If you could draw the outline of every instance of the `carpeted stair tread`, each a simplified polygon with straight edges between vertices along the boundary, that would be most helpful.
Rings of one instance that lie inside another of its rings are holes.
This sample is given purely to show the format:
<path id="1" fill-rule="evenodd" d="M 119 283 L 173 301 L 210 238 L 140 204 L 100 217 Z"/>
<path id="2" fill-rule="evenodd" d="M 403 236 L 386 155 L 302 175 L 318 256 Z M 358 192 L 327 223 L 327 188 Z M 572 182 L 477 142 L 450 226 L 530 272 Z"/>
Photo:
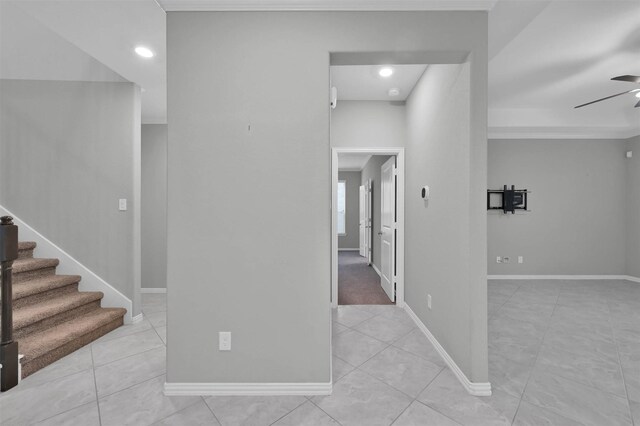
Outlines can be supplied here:
<path id="1" fill-rule="evenodd" d="M 103 292 L 74 292 L 76 293 L 66 294 L 36 304 L 19 307 L 14 310 L 13 320 L 14 330 L 18 330 L 27 326 L 38 322 L 89 303 L 100 300 L 103 296 Z"/>
<path id="2" fill-rule="evenodd" d="M 32 258 L 34 250 L 37 244 L 34 242 L 28 241 L 26 242 L 19 242 L 18 245 L 18 259 L 28 258 Z"/>
<path id="3" fill-rule="evenodd" d="M 36 243 L 31 241 L 22 241 L 18 243 L 18 251 L 31 250 L 35 248 L 36 247 Z"/>
<path id="4" fill-rule="evenodd" d="M 98 308 L 73 319 L 39 332 L 31 334 L 19 340 L 18 338 L 19 352 L 24 355 L 23 364 L 27 363 L 72 341 L 118 319 L 122 319 L 126 312 L 125 308 Z"/>
<path id="5" fill-rule="evenodd" d="M 37 278 L 28 281 L 17 283 L 13 285 L 13 301 L 40 293 L 56 289 L 77 283 L 81 280 L 81 277 L 77 275 L 50 275 Z"/>
<path id="6" fill-rule="evenodd" d="M 102 292 L 78 292 L 78 285 L 81 279 L 80 275 L 56 275 L 56 270 L 60 262 L 56 259 L 41 258 L 33 257 L 37 246 L 35 242 L 23 241 L 18 243 L 18 258 L 13 263 L 13 281 L 12 286 L 14 339 L 18 341 L 20 353 L 24 355 L 22 362 L 22 374 L 23 378 L 92 342 L 107 333 L 123 325 L 126 308 L 101 308 L 101 301 L 104 295 Z"/>
<path id="7" fill-rule="evenodd" d="M 36 270 L 48 268 L 57 267 L 59 263 L 59 259 L 37 258 L 24 258 L 22 259 L 18 259 L 13 262 L 13 274 L 17 274 Z"/>

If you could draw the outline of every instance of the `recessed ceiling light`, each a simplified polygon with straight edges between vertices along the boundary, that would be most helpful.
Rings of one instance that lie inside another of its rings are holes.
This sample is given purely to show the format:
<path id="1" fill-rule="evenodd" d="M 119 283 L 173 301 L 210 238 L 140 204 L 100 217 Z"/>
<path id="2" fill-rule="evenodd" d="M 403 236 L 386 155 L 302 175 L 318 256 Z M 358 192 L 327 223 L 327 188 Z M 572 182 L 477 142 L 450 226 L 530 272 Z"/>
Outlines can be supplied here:
<path id="1" fill-rule="evenodd" d="M 399 89 L 397 88 L 392 88 L 388 91 L 388 95 L 394 97 L 399 95 L 400 93 Z"/>
<path id="2" fill-rule="evenodd" d="M 393 69 L 389 67 L 384 67 L 379 70 L 379 75 L 382 77 L 390 77 L 393 73 Z"/>
<path id="3" fill-rule="evenodd" d="M 638 98 L 640 98 L 640 92 L 638 92 L 638 94 L 637 92 L 635 96 Z"/>
<path id="4" fill-rule="evenodd" d="M 154 56 L 154 52 L 148 48 L 143 46 L 138 46 L 135 48 L 135 52 L 140 56 L 146 58 L 150 58 Z"/>

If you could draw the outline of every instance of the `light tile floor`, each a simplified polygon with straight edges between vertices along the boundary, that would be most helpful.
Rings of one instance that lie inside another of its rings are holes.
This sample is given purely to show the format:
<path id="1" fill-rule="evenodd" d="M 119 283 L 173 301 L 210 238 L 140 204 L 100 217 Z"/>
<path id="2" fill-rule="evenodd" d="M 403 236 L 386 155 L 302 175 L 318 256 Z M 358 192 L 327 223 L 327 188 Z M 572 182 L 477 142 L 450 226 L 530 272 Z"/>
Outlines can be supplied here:
<path id="1" fill-rule="evenodd" d="M 403 311 L 392 306 L 343 306 L 334 312 L 333 370 L 334 390 L 332 396 L 297 397 L 165 397 L 162 392 L 165 370 L 166 318 L 165 295 L 143 294 L 144 320 L 137 324 L 122 327 L 24 380 L 18 388 L 0 395 L 0 424 L 5 425 L 269 425 L 312 426 L 335 425 L 439 425 L 590 425 L 599 426 L 640 424 L 640 285 L 625 281 L 497 281 L 489 283 L 489 372 L 494 391 L 491 397 L 476 398 L 467 394 L 428 341 Z"/>

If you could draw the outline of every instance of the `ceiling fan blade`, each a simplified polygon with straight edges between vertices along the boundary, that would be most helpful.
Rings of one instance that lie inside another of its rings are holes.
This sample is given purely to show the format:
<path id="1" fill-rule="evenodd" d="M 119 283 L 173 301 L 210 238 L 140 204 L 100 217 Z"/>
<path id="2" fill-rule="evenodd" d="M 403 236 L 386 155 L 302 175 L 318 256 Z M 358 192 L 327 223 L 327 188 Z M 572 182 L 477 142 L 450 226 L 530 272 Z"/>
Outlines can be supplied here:
<path id="1" fill-rule="evenodd" d="M 626 75 L 622 75 L 624 76 L 618 76 L 611 79 L 611 80 L 622 81 L 637 83 L 639 83 L 640 85 L 640 76 Z"/>
<path id="2" fill-rule="evenodd" d="M 580 105 L 574 107 L 574 109 L 580 108 L 595 103 L 609 99 L 619 96 L 637 91 L 637 89 L 627 91 L 623 92 L 606 97 L 596 100 Z"/>
<path id="3" fill-rule="evenodd" d="M 636 108 L 640 107 L 640 101 L 638 101 L 635 106 L 635 108 Z"/>

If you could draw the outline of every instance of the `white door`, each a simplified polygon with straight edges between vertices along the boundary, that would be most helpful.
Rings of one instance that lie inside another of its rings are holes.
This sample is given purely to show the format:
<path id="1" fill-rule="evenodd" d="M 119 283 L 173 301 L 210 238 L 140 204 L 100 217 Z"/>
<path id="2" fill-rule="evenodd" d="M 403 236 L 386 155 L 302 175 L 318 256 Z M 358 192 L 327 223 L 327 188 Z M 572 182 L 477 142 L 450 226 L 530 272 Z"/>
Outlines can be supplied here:
<path id="1" fill-rule="evenodd" d="M 392 157 L 382 165 L 381 170 L 381 228 L 380 232 L 381 238 L 381 285 L 391 301 L 395 301 L 395 290 L 394 286 L 395 274 L 395 203 L 395 157 Z"/>
<path id="2" fill-rule="evenodd" d="M 366 254 L 366 199 L 366 193 L 365 186 L 361 185 L 359 188 L 359 255 L 364 257 Z"/>

